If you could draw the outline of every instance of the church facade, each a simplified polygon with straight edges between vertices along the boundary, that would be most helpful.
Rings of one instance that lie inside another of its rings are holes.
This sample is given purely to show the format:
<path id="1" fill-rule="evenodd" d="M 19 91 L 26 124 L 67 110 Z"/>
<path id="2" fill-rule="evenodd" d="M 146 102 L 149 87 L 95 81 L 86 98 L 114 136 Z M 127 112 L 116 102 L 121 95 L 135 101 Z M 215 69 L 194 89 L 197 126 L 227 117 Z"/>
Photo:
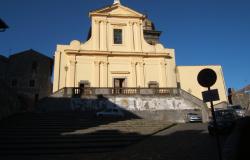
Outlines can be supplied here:
<path id="1" fill-rule="evenodd" d="M 161 32 L 156 30 L 153 23 L 144 15 L 122 5 L 119 1 L 115 0 L 113 4 L 109 6 L 89 13 L 91 20 L 91 31 L 88 40 L 83 43 L 77 40 L 73 40 L 69 45 L 58 45 L 55 54 L 53 92 L 57 92 L 61 89 L 70 87 L 75 88 L 79 87 L 88 88 L 180 88 L 201 99 L 201 93 L 205 88 L 200 87 L 197 82 L 196 77 L 201 69 L 206 68 L 211 68 L 215 70 L 219 79 L 213 87 L 219 89 L 220 99 L 217 103 L 223 102 L 227 102 L 226 93 L 226 89 L 222 72 L 221 66 L 176 66 L 175 57 L 175 50 L 170 48 L 165 48 L 159 41 L 159 37 Z"/>

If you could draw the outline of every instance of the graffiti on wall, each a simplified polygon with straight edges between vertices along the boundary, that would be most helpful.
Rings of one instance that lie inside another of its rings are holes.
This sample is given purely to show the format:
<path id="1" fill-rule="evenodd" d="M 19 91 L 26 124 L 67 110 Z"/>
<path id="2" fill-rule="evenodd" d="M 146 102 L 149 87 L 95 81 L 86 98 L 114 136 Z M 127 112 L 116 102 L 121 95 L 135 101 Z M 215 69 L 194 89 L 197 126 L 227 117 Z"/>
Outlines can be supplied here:
<path id="1" fill-rule="evenodd" d="M 199 106 L 197 106 L 181 98 L 172 97 L 174 98 L 157 97 L 143 97 L 139 96 L 141 97 L 115 97 L 105 98 L 89 99 L 85 99 L 73 98 L 71 101 L 71 106 L 72 110 L 94 110 L 96 111 L 101 110 L 106 108 L 110 108 L 117 107 L 132 111 L 143 111 L 147 110 L 151 111 L 160 110 L 182 110 L 195 109 L 199 109 Z"/>

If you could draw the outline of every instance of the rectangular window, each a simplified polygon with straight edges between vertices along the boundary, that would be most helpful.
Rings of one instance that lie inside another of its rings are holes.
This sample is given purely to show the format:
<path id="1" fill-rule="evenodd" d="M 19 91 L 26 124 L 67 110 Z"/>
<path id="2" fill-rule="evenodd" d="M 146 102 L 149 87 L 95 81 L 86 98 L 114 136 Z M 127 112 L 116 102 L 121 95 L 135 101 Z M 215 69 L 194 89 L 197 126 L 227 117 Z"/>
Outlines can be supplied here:
<path id="1" fill-rule="evenodd" d="M 114 29 L 114 44 L 122 44 L 122 29 Z"/>
<path id="2" fill-rule="evenodd" d="M 37 73 L 37 62 L 35 61 L 33 62 L 32 63 L 32 73 Z"/>
<path id="3" fill-rule="evenodd" d="M 35 80 L 30 80 L 29 83 L 29 87 L 34 87 L 35 85 Z"/>

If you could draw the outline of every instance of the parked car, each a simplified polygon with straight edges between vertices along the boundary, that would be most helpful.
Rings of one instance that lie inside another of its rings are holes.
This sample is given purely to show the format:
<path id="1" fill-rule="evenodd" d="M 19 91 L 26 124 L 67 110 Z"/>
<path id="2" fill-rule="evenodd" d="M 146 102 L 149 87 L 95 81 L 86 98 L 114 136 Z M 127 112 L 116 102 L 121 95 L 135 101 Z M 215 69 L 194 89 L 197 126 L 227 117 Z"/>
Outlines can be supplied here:
<path id="1" fill-rule="evenodd" d="M 222 109 L 218 110 L 215 110 L 215 114 L 217 125 L 217 129 L 215 129 L 214 123 L 212 118 L 208 124 L 208 130 L 210 135 L 214 135 L 215 133 L 222 134 L 226 133 L 230 133 L 230 131 L 234 128 L 236 121 L 237 117 L 236 112 L 232 109 Z"/>
<path id="2" fill-rule="evenodd" d="M 97 111 L 96 116 L 100 118 L 107 117 L 120 118 L 124 117 L 124 114 L 120 109 L 116 108 L 108 108 L 103 111 L 99 112 L 98 113 Z"/>
<path id="3" fill-rule="evenodd" d="M 231 105 L 227 107 L 230 109 L 236 110 L 235 111 L 236 113 L 238 118 L 239 118 L 245 117 L 246 111 L 246 110 L 239 105 Z"/>
<path id="4" fill-rule="evenodd" d="M 187 121 L 190 122 L 201 122 L 202 120 L 201 116 L 195 113 L 187 113 Z"/>

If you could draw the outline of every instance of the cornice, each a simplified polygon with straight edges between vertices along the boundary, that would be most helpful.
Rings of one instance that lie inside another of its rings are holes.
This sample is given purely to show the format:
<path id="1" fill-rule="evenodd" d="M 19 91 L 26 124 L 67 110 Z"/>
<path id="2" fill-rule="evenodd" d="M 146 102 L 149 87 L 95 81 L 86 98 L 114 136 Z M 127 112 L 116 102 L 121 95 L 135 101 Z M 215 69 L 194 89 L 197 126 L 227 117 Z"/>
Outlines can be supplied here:
<path id="1" fill-rule="evenodd" d="M 163 53 L 147 52 L 130 52 L 108 51 L 94 51 L 78 50 L 77 50 L 68 49 L 64 50 L 66 54 L 70 55 L 73 54 L 73 55 L 77 54 L 77 56 L 85 55 L 92 56 L 97 56 L 95 55 L 104 56 L 123 56 L 144 57 L 162 57 L 169 58 L 169 59 L 173 58 L 170 53 Z"/>

